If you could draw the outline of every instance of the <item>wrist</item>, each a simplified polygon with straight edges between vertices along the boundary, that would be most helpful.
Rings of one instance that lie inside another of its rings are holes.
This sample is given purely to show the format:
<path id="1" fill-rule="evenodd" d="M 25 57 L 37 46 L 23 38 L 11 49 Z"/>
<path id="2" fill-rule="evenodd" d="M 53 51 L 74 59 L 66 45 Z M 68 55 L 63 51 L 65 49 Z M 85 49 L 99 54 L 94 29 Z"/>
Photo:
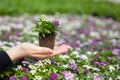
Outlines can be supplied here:
<path id="1" fill-rule="evenodd" d="M 6 51 L 11 60 L 13 61 L 18 59 L 24 57 L 22 47 L 21 49 L 21 45 L 17 45 L 17 46 L 11 48 L 7 50 Z"/>

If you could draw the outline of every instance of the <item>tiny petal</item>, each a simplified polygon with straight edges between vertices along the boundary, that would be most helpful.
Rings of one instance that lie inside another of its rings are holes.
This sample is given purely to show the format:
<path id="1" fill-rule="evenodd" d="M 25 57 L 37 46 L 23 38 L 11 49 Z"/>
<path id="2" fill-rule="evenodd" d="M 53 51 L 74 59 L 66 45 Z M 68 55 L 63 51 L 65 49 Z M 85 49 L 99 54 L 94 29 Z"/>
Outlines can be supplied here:
<path id="1" fill-rule="evenodd" d="M 59 26 L 59 21 L 53 21 L 53 22 L 55 26 Z"/>

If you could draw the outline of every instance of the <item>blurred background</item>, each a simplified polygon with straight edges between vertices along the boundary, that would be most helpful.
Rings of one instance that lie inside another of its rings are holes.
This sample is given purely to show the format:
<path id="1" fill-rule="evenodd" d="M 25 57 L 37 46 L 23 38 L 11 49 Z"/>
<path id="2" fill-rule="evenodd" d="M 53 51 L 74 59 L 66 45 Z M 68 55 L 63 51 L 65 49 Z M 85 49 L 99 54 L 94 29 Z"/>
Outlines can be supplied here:
<path id="1" fill-rule="evenodd" d="M 12 15 L 29 14 L 51 14 L 62 13 L 75 14 L 73 15 L 78 14 L 90 14 L 96 16 L 108 17 L 112 17 L 113 19 L 120 20 L 120 6 L 119 2 L 120 2 L 119 0 L 0 0 L 0 15 Z"/>
<path id="2" fill-rule="evenodd" d="M 0 50 L 5 50 L 16 45 L 20 44 L 24 42 L 31 42 L 35 44 L 38 44 L 38 33 L 36 34 L 32 32 L 32 27 L 35 26 L 35 22 L 39 17 L 41 14 L 45 14 L 49 19 L 53 21 L 56 20 L 60 21 L 60 26 L 58 27 L 59 33 L 56 39 L 59 43 L 64 44 L 68 44 L 76 48 L 74 48 L 76 52 L 72 53 L 75 54 L 84 54 L 85 58 L 87 58 L 85 64 L 87 65 L 92 63 L 90 62 L 94 60 L 93 56 L 94 52 L 96 55 L 96 51 L 101 51 L 99 52 L 104 54 L 100 54 L 100 58 L 96 57 L 95 61 L 96 60 L 99 59 L 98 61 L 99 63 L 101 58 L 101 63 L 100 64 L 104 65 L 105 63 L 105 66 L 109 64 L 110 66 L 112 65 L 116 65 L 120 64 L 120 13 L 120 0 L 0 0 Z M 101 68 L 100 66 L 101 72 L 97 71 L 102 75 L 106 78 L 104 79 L 107 80 L 109 79 L 105 77 L 110 77 L 109 80 L 110 80 L 112 76 L 113 80 L 115 79 L 115 76 L 120 77 L 119 71 L 120 73 L 120 68 L 116 69 L 116 67 L 113 67 L 117 70 L 111 73 L 111 69 L 103 67 Z M 4 70 L 0 72 L 0 77 L 9 76 L 13 74 L 11 70 L 7 72 L 4 72 Z M 82 75 L 84 76 L 82 80 L 88 80 L 88 77 L 85 76 L 87 75 Z M 90 76 L 94 72 L 92 71 L 88 76 Z M 119 55 L 112 56 L 114 55 L 112 54 L 119 54 Z M 109 61 L 108 62 L 107 56 L 109 57 Z M 83 69 L 82 69 L 80 66 L 80 70 L 85 70 Z M 77 60 L 77 55 L 75 59 Z M 80 74 L 78 76 L 81 78 Z M 115 80 L 120 80 L 120 78 L 118 79 Z M 86 55 L 88 56 L 90 57 L 86 57 Z M 71 53 L 70 58 L 72 55 Z"/>

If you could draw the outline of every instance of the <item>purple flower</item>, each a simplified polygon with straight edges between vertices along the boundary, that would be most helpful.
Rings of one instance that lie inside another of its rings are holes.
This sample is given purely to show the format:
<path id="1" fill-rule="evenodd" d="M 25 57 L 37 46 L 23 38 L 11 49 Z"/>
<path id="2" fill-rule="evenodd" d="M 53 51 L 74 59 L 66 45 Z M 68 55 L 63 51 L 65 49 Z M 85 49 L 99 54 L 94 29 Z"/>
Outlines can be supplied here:
<path id="1" fill-rule="evenodd" d="M 22 68 L 22 71 L 25 72 L 29 72 L 30 69 L 28 68 Z"/>
<path id="2" fill-rule="evenodd" d="M 92 49 L 88 47 L 87 46 L 86 51 L 90 51 Z"/>
<path id="3" fill-rule="evenodd" d="M 79 39 L 79 35 L 78 34 L 74 34 L 73 36 L 75 39 Z"/>
<path id="4" fill-rule="evenodd" d="M 52 60 L 51 59 L 51 64 L 58 65 L 62 64 L 60 62 L 56 62 Z"/>
<path id="5" fill-rule="evenodd" d="M 74 73 L 75 73 L 80 69 L 78 68 L 77 67 L 77 66 L 74 60 L 70 60 L 69 62 L 70 64 L 70 68 L 72 68 Z"/>
<path id="6" fill-rule="evenodd" d="M 53 21 L 53 22 L 55 26 L 59 26 L 59 21 Z"/>
<path id="7" fill-rule="evenodd" d="M 70 66 L 72 69 L 76 69 L 77 68 L 76 64 L 74 60 L 70 60 L 69 62 L 70 64 Z"/>
<path id="8" fill-rule="evenodd" d="M 10 35 L 9 34 L 5 34 L 4 37 L 5 39 L 9 39 L 10 37 Z"/>
<path id="9" fill-rule="evenodd" d="M 114 55 L 119 55 L 120 50 L 118 49 L 113 49 L 112 52 Z"/>
<path id="10" fill-rule="evenodd" d="M 100 62 L 98 61 L 92 61 L 93 64 L 96 64 L 100 65 Z"/>
<path id="11" fill-rule="evenodd" d="M 117 46 L 120 50 L 120 43 L 118 43 Z"/>
<path id="12" fill-rule="evenodd" d="M 64 80 L 69 80 L 74 78 L 74 74 L 68 71 L 64 71 L 63 73 L 62 71 L 62 76 L 66 79 Z"/>
<path id="13" fill-rule="evenodd" d="M 87 29 L 78 29 L 80 33 L 87 34 L 89 34 L 91 32 Z"/>
<path id="14" fill-rule="evenodd" d="M 14 76 L 12 76 L 8 79 L 11 80 L 16 80 L 16 77 Z"/>
<path id="15" fill-rule="evenodd" d="M 43 77 L 41 80 L 45 80 Z"/>
<path id="16" fill-rule="evenodd" d="M 16 30 L 15 33 L 16 35 L 20 35 L 20 30 Z"/>
<path id="17" fill-rule="evenodd" d="M 99 58 L 99 54 L 98 55 L 97 53 L 93 55 L 97 58 Z"/>
<path id="18" fill-rule="evenodd" d="M 97 40 L 93 40 L 92 43 L 94 46 L 97 46 L 98 42 Z"/>
<path id="19" fill-rule="evenodd" d="M 51 73 L 50 75 L 50 79 L 55 80 L 57 80 L 58 76 L 56 73 Z"/>
<path id="20" fill-rule="evenodd" d="M 20 80 L 29 80 L 29 77 L 28 76 L 24 76 L 19 79 Z"/>
<path id="21" fill-rule="evenodd" d="M 120 55 L 117 55 L 117 57 L 120 61 Z"/>
<path id="22" fill-rule="evenodd" d="M 103 48 L 101 48 L 100 51 L 103 52 L 106 50 Z"/>
<path id="23" fill-rule="evenodd" d="M 100 65 L 107 66 L 108 64 L 108 62 L 104 61 L 100 63 L 102 64 Z"/>
<path id="24" fill-rule="evenodd" d="M 107 59 L 111 61 L 112 59 L 113 61 L 112 57 L 108 56 Z"/>
<path id="25" fill-rule="evenodd" d="M 83 74 L 85 74 L 89 72 L 89 69 L 87 69 L 83 71 Z"/>
<path id="26" fill-rule="evenodd" d="M 96 64 L 100 66 L 103 65 L 103 66 L 107 66 L 109 64 L 105 61 L 101 62 L 97 61 L 92 61 L 93 64 Z"/>
<path id="27" fill-rule="evenodd" d="M 96 74 L 95 73 L 94 78 L 93 80 L 104 80 L 104 78 L 100 76 L 98 75 L 100 74 Z"/>

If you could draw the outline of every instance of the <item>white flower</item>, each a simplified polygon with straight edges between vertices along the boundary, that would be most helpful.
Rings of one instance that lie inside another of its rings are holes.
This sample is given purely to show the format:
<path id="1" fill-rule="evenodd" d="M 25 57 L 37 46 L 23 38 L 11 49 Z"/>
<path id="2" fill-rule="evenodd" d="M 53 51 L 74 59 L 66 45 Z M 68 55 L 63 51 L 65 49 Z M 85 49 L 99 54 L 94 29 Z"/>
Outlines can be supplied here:
<path id="1" fill-rule="evenodd" d="M 100 69 L 98 68 L 93 67 L 92 69 L 95 71 L 100 71 Z"/>
<path id="2" fill-rule="evenodd" d="M 46 63 L 51 64 L 51 60 L 49 59 L 45 59 L 45 61 Z"/>
<path id="3" fill-rule="evenodd" d="M 100 34 L 98 32 L 92 31 L 90 32 L 90 36 L 95 37 L 99 39 L 100 38 Z"/>
<path id="4" fill-rule="evenodd" d="M 42 70 L 42 72 L 46 72 L 46 70 Z"/>
<path id="5" fill-rule="evenodd" d="M 116 69 L 112 66 L 109 66 L 109 69 L 111 72 Z"/>
<path id="6" fill-rule="evenodd" d="M 44 65 L 39 59 L 39 62 L 35 63 L 34 66 L 39 67 Z"/>
<path id="7" fill-rule="evenodd" d="M 110 76 L 109 80 L 113 80 Z"/>
<path id="8" fill-rule="evenodd" d="M 71 53 L 76 55 L 80 53 L 77 51 L 74 51 Z"/>
<path id="9" fill-rule="evenodd" d="M 120 80 L 120 76 L 116 76 L 118 77 L 116 78 Z"/>
<path id="10" fill-rule="evenodd" d="M 93 54 L 97 54 L 96 50 L 94 53 L 93 51 Z"/>
<path id="11" fill-rule="evenodd" d="M 27 66 L 31 69 L 35 69 L 35 66 L 33 65 L 29 65 Z"/>
<path id="12" fill-rule="evenodd" d="M 117 69 L 119 69 L 120 68 L 119 65 L 120 64 L 117 64 L 113 66 Z"/>
<path id="13" fill-rule="evenodd" d="M 42 77 L 40 76 L 35 76 L 35 79 L 33 80 L 42 80 Z"/>
<path id="14" fill-rule="evenodd" d="M 35 76 L 36 70 L 30 70 L 30 72 L 33 76 L 34 74 Z"/>
<path id="15" fill-rule="evenodd" d="M 1 40 L 0 42 L 0 46 L 4 45 L 3 44 Z"/>
<path id="16" fill-rule="evenodd" d="M 9 45 L 13 47 L 14 45 L 15 47 L 15 43 L 9 42 Z"/>
<path id="17" fill-rule="evenodd" d="M 78 51 L 74 51 L 73 50 L 72 55 L 76 55 L 76 58 L 80 57 L 79 52 Z"/>
<path id="18" fill-rule="evenodd" d="M 63 59 L 71 58 L 67 55 L 60 55 L 59 57 Z"/>
<path id="19" fill-rule="evenodd" d="M 22 69 L 22 66 L 21 65 L 17 65 L 17 69 Z"/>
<path id="20" fill-rule="evenodd" d="M 68 64 L 66 64 L 62 66 L 65 68 L 68 68 Z"/>
<path id="21" fill-rule="evenodd" d="M 43 21 L 48 21 L 48 17 L 47 19 L 46 15 L 42 15 L 40 16 Z"/>
<path id="22" fill-rule="evenodd" d="M 85 34 L 81 34 L 80 36 L 83 40 L 84 39 L 86 38 L 85 35 Z"/>
<path id="23" fill-rule="evenodd" d="M 83 60 L 88 60 L 88 57 L 86 55 L 82 54 L 81 56 L 80 54 L 80 58 L 85 59 Z"/>
<path id="24" fill-rule="evenodd" d="M 91 51 L 87 51 L 86 54 L 91 55 L 93 53 Z"/>
<path id="25" fill-rule="evenodd" d="M 84 68 L 91 69 L 92 67 L 88 65 L 83 65 Z"/>

